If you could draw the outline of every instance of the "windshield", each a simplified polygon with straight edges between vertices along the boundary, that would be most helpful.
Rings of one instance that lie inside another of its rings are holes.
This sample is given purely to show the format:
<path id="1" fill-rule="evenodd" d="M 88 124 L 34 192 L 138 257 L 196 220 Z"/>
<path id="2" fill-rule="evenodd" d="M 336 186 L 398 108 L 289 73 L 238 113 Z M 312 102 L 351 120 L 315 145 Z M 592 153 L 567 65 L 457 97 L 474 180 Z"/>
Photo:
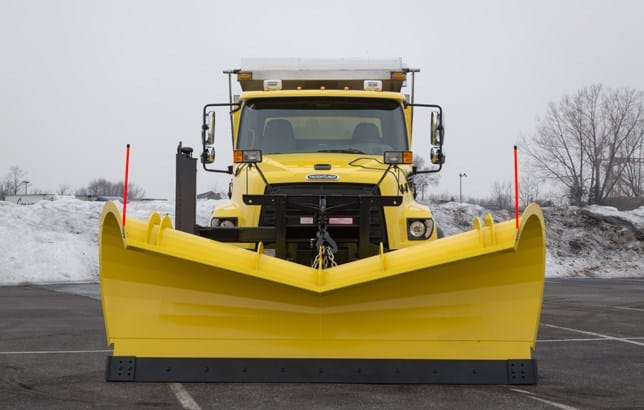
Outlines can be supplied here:
<path id="1" fill-rule="evenodd" d="M 384 151 L 407 151 L 407 138 L 403 112 L 399 102 L 385 99 L 327 98 L 279 98 L 265 99 L 250 100 L 244 107 L 242 114 L 237 149 L 259 149 L 265 154 L 333 152 L 382 155 Z"/>

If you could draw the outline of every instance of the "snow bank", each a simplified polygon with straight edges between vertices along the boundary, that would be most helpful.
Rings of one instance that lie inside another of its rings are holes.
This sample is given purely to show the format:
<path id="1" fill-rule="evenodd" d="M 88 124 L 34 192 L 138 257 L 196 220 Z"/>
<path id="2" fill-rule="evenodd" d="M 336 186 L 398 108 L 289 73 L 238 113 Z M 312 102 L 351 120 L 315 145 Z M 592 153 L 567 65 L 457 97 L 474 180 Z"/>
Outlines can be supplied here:
<path id="1" fill-rule="evenodd" d="M 22 206 L 0 201 L 0 283 L 38 282 L 49 281 L 78 281 L 95 279 L 97 274 L 97 231 L 102 204 L 80 201 L 73 199 L 63 199 L 55 201 L 41 201 L 33 205 Z"/>
<path id="2" fill-rule="evenodd" d="M 551 207 L 543 209 L 547 233 L 547 261 L 546 275 L 550 277 L 617 277 L 644 276 L 644 207 L 631 211 L 620 211 L 613 207 L 591 206 L 586 208 L 565 208 Z M 514 218 L 513 213 L 508 211 L 489 211 L 477 205 L 450 202 L 443 204 L 429 204 L 438 224 L 447 236 L 470 229 L 473 216 L 483 217 L 488 211 L 492 214 L 495 221 L 499 222 Z"/>
<path id="3" fill-rule="evenodd" d="M 103 203 L 82 201 L 71 198 L 61 198 L 54 201 L 41 201 L 33 205 L 19 205 L 0 201 L 0 284 L 13 284 L 26 282 L 37 283 L 73 281 L 96 281 L 98 277 L 98 229 Z M 166 201 L 145 201 L 128 203 L 128 217 L 146 220 L 153 211 L 174 216 L 174 203 Z M 212 200 L 198 201 L 197 223 L 206 225 L 211 213 L 218 201 Z"/>
<path id="4" fill-rule="evenodd" d="M 440 204 L 428 204 L 432 211 L 433 215 L 442 231 L 447 236 L 459 233 L 471 229 L 473 217 L 478 217 L 482 218 L 490 211 L 478 205 L 465 203 L 451 202 Z M 492 213 L 495 221 L 503 221 L 515 217 L 506 211 L 497 211 Z"/>
<path id="5" fill-rule="evenodd" d="M 547 275 L 555 277 L 615 277 L 644 276 L 644 238 L 642 234 L 644 226 L 644 207 L 631 211 L 619 211 L 614 207 L 593 206 L 586 208 L 545 208 L 548 246 Z"/>
<path id="6" fill-rule="evenodd" d="M 0 201 L 0 284 L 82 281 L 96 281 L 98 273 L 98 226 L 103 203 L 82 201 L 71 198 L 60 198 L 54 201 L 41 201 L 34 205 L 22 206 Z M 591 206 L 587 208 L 545 208 L 548 244 L 547 275 L 553 277 L 595 277 L 644 276 L 644 207 L 632 211 L 622 212 L 610 207 Z M 472 218 L 487 213 L 486 209 L 476 205 L 451 202 L 444 204 L 430 204 L 437 222 L 447 236 L 470 229 Z M 128 205 L 128 217 L 146 220 L 153 211 L 173 217 L 174 203 L 166 201 L 132 202 Z M 206 225 L 213 209 L 221 200 L 199 200 L 197 204 L 197 224 Z M 496 222 L 512 219 L 512 213 L 505 211 L 492 211 Z"/>
<path id="7" fill-rule="evenodd" d="M 589 214 L 611 222 L 615 224 L 628 226 L 633 229 L 639 240 L 644 240 L 644 206 L 634 210 L 628 211 L 619 211 L 617 208 L 609 206 L 601 206 L 593 205 L 585 209 Z"/>

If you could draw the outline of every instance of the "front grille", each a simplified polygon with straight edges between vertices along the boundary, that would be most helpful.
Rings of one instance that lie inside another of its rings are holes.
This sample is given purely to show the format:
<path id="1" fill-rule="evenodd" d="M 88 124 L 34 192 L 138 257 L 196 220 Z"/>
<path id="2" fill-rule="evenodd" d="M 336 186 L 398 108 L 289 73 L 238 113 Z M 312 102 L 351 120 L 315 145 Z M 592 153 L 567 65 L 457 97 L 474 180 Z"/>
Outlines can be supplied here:
<path id="1" fill-rule="evenodd" d="M 303 224 L 302 221 L 311 220 L 315 221 L 316 208 L 319 203 L 319 196 L 327 196 L 327 216 L 331 218 L 352 218 L 354 224 L 348 225 L 328 225 L 328 231 L 341 248 L 347 243 L 358 243 L 360 224 L 360 196 L 376 196 L 380 195 L 378 187 L 373 185 L 355 184 L 321 183 L 296 183 L 292 184 L 275 184 L 267 186 L 264 194 L 271 195 L 284 195 L 288 198 L 286 208 L 287 244 L 299 244 L 298 249 L 310 248 L 311 239 L 315 237 L 317 230 L 317 224 Z M 380 242 L 386 243 L 386 230 L 382 208 L 372 206 L 369 211 L 369 224 L 368 233 L 369 243 L 373 245 L 376 250 Z M 275 211 L 273 206 L 266 205 L 262 207 L 260 218 L 260 226 L 275 226 Z M 296 197 L 299 195 L 311 195 L 310 198 Z M 337 206 L 342 206 L 336 211 L 332 208 Z M 303 209 L 308 205 L 312 205 L 310 209 Z M 350 260 L 355 258 L 349 255 Z"/>

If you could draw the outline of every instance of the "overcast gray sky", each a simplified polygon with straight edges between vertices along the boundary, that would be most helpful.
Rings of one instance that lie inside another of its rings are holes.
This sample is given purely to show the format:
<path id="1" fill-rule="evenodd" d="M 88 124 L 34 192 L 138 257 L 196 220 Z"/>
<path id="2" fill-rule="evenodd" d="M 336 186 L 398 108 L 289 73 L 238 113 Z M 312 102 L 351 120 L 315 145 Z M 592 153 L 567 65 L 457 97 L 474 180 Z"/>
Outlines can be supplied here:
<path id="1" fill-rule="evenodd" d="M 402 57 L 408 65 L 422 69 L 417 82 L 417 102 L 439 103 L 446 109 L 446 165 L 437 191 L 458 192 L 458 172 L 468 172 L 464 193 L 485 196 L 495 180 L 511 180 L 512 164 L 511 150 L 520 135 L 533 132 L 536 117 L 544 112 L 548 102 L 597 81 L 611 87 L 628 86 L 644 90 L 644 2 L 632 1 L 364 1 L 226 1 L 54 1 L 0 0 L 0 177 L 14 164 L 26 169 L 31 185 L 51 192 L 64 182 L 79 188 L 95 177 L 122 179 L 125 143 L 133 144 L 131 180 L 145 188 L 149 196 L 170 197 L 174 191 L 174 153 L 177 142 L 198 146 L 201 108 L 205 103 L 227 101 L 227 84 L 222 69 L 239 67 L 240 57 Z M 218 126 L 218 165 L 227 165 L 232 154 L 223 111 Z M 426 127 L 417 127 L 413 150 L 428 156 Z M 199 191 L 213 185 L 217 177 L 222 187 L 227 179 L 200 173 Z"/>

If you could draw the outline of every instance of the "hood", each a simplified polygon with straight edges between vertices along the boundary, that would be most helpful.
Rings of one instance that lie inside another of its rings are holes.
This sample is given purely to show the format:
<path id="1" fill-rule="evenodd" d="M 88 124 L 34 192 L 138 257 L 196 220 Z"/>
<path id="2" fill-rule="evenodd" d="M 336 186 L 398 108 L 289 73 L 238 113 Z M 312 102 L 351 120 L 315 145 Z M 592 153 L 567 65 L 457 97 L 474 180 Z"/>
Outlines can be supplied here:
<path id="1" fill-rule="evenodd" d="M 325 153 L 304 153 L 300 154 L 273 154 L 264 156 L 263 161 L 259 166 L 270 184 L 281 183 L 322 182 L 326 182 L 376 184 L 381 178 L 387 167 L 382 161 L 382 156 L 378 155 Z M 319 169 L 314 169 L 317 164 Z"/>

